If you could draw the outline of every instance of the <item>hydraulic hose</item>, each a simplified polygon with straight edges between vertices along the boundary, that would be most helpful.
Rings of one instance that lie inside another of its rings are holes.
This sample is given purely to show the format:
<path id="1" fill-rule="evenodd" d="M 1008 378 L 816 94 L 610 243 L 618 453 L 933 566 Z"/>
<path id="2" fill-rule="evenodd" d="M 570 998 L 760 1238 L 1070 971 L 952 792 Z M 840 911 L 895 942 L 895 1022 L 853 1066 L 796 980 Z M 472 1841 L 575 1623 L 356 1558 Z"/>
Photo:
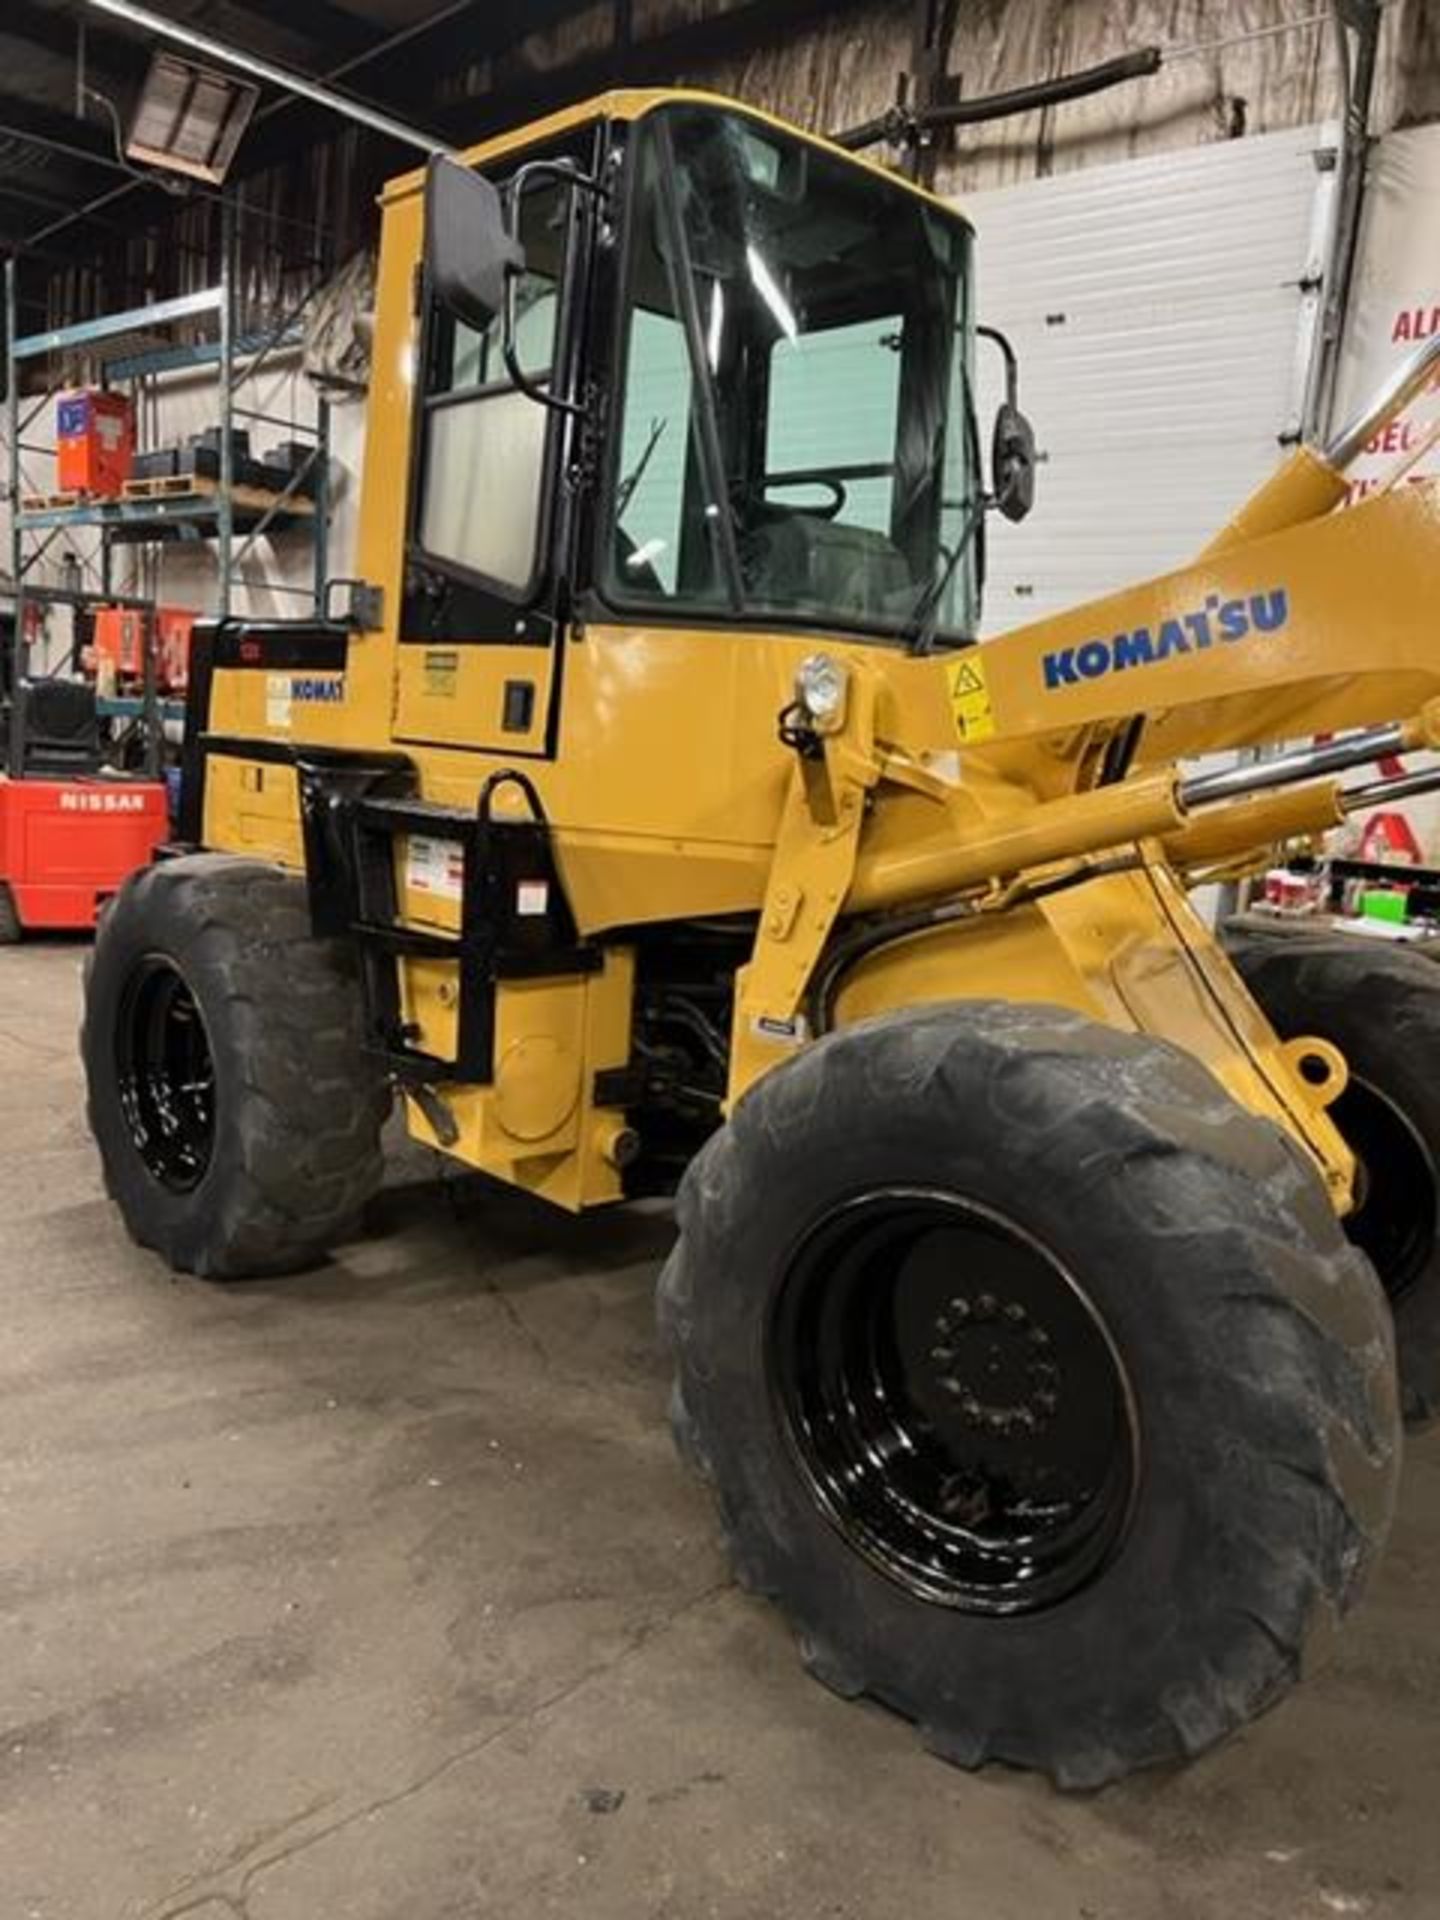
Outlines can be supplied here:
<path id="1" fill-rule="evenodd" d="M 816 1038 L 833 1028 L 835 1007 L 845 978 L 861 961 L 889 946 L 943 926 L 969 924 L 1054 895 L 1097 878 L 1133 871 L 1144 863 L 1137 854 L 1126 854 L 1100 861 L 1085 861 L 1052 879 L 1020 887 L 1005 897 L 1003 904 L 987 907 L 978 899 L 953 900 L 873 918 L 841 934 L 823 956 L 807 997 L 807 1015 Z"/>
<path id="2" fill-rule="evenodd" d="M 982 123 L 1069 102 L 1160 71 L 1165 51 L 1157 46 L 1147 46 L 1078 72 L 968 100 L 919 110 L 896 106 L 870 120 L 831 136 L 832 142 L 853 152 L 888 140 L 913 144 L 923 133 Z"/>

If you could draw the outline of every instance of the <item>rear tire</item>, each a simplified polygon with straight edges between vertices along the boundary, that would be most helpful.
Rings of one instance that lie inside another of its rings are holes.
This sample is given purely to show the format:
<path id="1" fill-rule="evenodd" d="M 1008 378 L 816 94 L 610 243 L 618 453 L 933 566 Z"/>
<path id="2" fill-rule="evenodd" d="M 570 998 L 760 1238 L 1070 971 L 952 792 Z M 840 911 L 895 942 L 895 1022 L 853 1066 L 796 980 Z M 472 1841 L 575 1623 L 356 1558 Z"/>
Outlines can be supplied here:
<path id="1" fill-rule="evenodd" d="M 1400 1455 L 1389 1317 L 1372 1272 L 1341 1234 L 1318 1178 L 1280 1130 L 1242 1111 L 1188 1055 L 1054 1008 L 978 1002 L 921 1009 L 843 1029 L 764 1077 L 692 1164 L 679 1194 L 680 1239 L 660 1281 L 660 1320 L 677 1366 L 672 1409 L 680 1450 L 712 1483 L 738 1578 L 777 1601 L 797 1629 L 806 1665 L 839 1693 L 872 1695 L 914 1721 L 931 1749 L 966 1767 L 996 1759 L 1045 1771 L 1062 1787 L 1092 1788 L 1142 1765 L 1198 1754 L 1278 1700 L 1296 1679 L 1319 1624 L 1353 1604 L 1389 1525 Z"/>
<path id="2" fill-rule="evenodd" d="M 1433 960 L 1356 935 L 1231 936 L 1230 955 L 1254 997 L 1282 1039 L 1310 1035 L 1333 1042 L 1347 1058 L 1352 1081 L 1330 1111 L 1361 1165 L 1356 1210 L 1343 1225 L 1376 1268 L 1394 1313 L 1403 1416 L 1411 1426 L 1428 1425 L 1440 1414 L 1440 1080 L 1440 969 Z"/>
<path id="3" fill-rule="evenodd" d="M 87 969 L 81 1047 L 88 1087 L 90 1124 L 100 1151 L 106 1183 L 134 1240 L 157 1251 L 173 1268 L 218 1279 L 259 1278 L 311 1265 L 354 1229 L 381 1179 L 380 1131 L 390 1105 L 388 1084 L 364 1049 L 362 1002 L 353 955 L 344 944 L 312 938 L 303 883 L 279 868 L 208 853 L 162 862 L 130 876 L 103 914 Z"/>
<path id="4" fill-rule="evenodd" d="M 0 882 L 0 945 L 16 944 L 22 939 L 23 929 L 11 886 L 5 882 Z"/>

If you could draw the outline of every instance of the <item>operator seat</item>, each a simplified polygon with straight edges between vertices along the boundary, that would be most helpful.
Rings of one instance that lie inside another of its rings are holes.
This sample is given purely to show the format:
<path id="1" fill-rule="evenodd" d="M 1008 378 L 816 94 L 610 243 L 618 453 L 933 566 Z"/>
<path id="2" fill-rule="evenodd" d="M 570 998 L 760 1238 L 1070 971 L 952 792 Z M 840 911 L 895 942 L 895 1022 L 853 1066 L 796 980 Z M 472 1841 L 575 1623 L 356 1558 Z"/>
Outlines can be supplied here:
<path id="1" fill-rule="evenodd" d="M 22 775 L 64 776 L 97 772 L 101 760 L 95 689 L 87 682 L 56 679 L 37 679 L 21 682 L 17 695 L 24 703 L 24 766 L 18 770 Z"/>
<path id="2" fill-rule="evenodd" d="M 741 563 L 746 585 L 760 602 L 786 608 L 849 609 L 866 616 L 887 617 L 909 606 L 917 590 L 904 555 L 886 535 L 866 527 L 802 512 L 770 510 L 763 521 L 746 532 L 741 541 Z"/>

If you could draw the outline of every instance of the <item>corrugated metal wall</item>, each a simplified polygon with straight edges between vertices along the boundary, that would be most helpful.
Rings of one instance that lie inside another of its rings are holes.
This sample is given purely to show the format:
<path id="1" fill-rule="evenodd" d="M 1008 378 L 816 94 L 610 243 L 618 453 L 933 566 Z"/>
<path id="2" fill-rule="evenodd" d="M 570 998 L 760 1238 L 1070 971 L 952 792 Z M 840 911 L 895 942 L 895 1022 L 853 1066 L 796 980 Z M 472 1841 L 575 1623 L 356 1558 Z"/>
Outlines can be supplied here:
<path id="1" fill-rule="evenodd" d="M 1043 456 L 1033 517 L 1020 526 L 992 525 L 986 626 L 993 631 L 1035 619 L 1185 563 L 1280 460 L 1285 442 L 1297 435 L 1313 338 L 1332 172 L 1335 131 L 1301 128 L 1211 147 L 1196 147 L 973 195 L 969 204 L 978 225 L 978 312 L 1009 335 L 1021 360 L 1023 404 L 1034 419 Z M 981 348 L 980 418 L 987 422 L 1000 395 L 998 356 Z"/>

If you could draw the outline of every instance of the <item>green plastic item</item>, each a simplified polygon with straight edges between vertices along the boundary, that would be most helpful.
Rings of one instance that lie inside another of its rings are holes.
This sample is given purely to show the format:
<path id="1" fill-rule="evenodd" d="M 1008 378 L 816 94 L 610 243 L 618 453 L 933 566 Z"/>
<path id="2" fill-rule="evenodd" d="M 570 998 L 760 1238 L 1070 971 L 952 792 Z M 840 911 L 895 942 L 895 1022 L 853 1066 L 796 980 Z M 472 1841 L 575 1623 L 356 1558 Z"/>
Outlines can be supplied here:
<path id="1" fill-rule="evenodd" d="M 1361 896 L 1361 910 L 1362 916 L 1386 922 L 1403 924 L 1407 917 L 1408 895 L 1403 891 L 1386 888 L 1367 889 Z"/>

